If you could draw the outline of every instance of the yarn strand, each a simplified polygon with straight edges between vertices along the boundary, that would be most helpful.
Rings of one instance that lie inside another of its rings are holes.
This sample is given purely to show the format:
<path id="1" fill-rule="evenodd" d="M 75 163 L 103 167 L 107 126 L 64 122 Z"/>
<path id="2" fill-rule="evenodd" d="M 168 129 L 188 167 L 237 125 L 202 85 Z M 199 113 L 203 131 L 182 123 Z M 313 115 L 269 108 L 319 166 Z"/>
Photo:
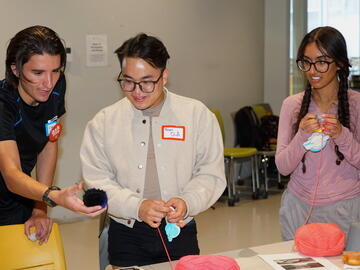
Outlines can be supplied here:
<path id="1" fill-rule="evenodd" d="M 309 212 L 307 217 L 305 220 L 304 224 L 305 226 L 308 222 L 311 216 L 313 209 L 316 197 L 319 184 L 320 180 L 320 173 L 323 157 L 323 150 L 321 150 L 320 153 L 319 165 L 318 166 L 316 176 L 316 181 L 315 188 L 313 194 L 312 201 L 310 202 L 311 206 L 309 210 Z M 323 146 L 324 134 L 322 134 L 321 141 L 321 146 Z"/>
<path id="2" fill-rule="evenodd" d="M 171 269 L 174 270 L 174 269 L 171 258 L 170 256 L 167 248 L 162 235 L 160 230 L 158 226 L 157 230 L 162 242 L 164 248 L 166 252 L 166 254 L 168 258 Z"/>

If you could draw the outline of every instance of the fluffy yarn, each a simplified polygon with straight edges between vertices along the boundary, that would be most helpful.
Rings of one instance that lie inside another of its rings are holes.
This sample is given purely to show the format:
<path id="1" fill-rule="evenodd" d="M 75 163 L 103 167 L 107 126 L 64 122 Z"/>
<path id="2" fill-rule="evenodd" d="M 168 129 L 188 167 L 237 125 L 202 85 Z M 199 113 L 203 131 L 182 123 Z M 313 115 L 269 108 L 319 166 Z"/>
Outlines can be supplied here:
<path id="1" fill-rule="evenodd" d="M 234 259 L 226 256 L 220 255 L 189 255 L 183 257 L 178 261 L 174 270 L 220 270 L 218 269 L 225 270 L 240 270 L 239 266 Z"/>
<path id="2" fill-rule="evenodd" d="M 298 252 L 308 256 L 313 256 L 317 257 L 324 256 L 335 256 L 341 254 L 345 247 L 345 241 L 346 237 L 344 232 L 340 228 L 338 225 L 331 223 L 313 223 L 302 226 L 298 228 L 295 234 L 294 241 L 295 247 Z"/>
<path id="3" fill-rule="evenodd" d="M 97 189 L 93 188 L 85 191 L 85 193 L 83 196 L 83 201 L 85 205 L 89 207 L 92 206 L 101 205 L 103 209 L 105 207 L 106 207 L 108 199 L 107 196 L 106 192 L 100 189 Z"/>

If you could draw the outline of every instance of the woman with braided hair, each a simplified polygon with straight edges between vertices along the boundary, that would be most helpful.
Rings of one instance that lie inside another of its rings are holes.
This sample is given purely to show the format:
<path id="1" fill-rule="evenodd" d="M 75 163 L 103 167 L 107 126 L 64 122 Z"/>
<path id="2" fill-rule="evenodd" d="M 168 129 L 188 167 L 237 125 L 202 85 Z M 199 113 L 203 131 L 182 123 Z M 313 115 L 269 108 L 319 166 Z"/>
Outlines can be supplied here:
<path id="1" fill-rule="evenodd" d="M 320 27 L 313 30 L 304 37 L 298 50 L 297 63 L 298 68 L 303 71 L 307 80 L 307 84 L 304 91 L 286 98 L 282 105 L 280 115 L 276 161 L 279 172 L 284 175 L 290 175 L 290 180 L 282 198 L 280 212 L 281 233 L 284 240 L 293 239 L 296 229 L 305 223 L 324 222 L 331 222 L 337 224 L 347 233 L 351 223 L 360 221 L 360 183 L 359 179 L 360 159 L 360 94 L 348 88 L 348 78 L 350 65 L 347 55 L 345 39 L 339 31 L 331 27 Z M 320 130 L 322 132 L 321 151 L 313 151 L 305 149 L 304 144 L 313 133 Z"/>

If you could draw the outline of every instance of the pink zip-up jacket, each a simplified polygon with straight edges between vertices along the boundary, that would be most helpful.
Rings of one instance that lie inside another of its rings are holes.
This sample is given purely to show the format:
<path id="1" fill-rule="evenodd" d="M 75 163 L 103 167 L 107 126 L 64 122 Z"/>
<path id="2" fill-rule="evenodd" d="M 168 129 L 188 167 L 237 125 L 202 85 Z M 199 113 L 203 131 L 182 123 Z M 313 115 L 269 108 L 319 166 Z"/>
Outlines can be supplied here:
<path id="1" fill-rule="evenodd" d="M 348 93 L 350 116 L 350 130 L 344 126 L 340 135 L 337 139 L 329 139 L 327 146 L 321 152 L 314 152 L 308 151 L 302 146 L 311 134 L 305 132 L 299 128 L 298 132 L 294 136 L 293 126 L 297 119 L 304 93 L 304 92 L 287 97 L 283 102 L 281 109 L 276 154 L 275 158 L 277 167 L 280 173 L 284 175 L 290 175 L 290 181 L 287 188 L 296 196 L 300 199 L 310 204 L 319 205 L 324 205 L 360 196 L 360 183 L 359 179 L 360 157 L 360 93 L 350 89 L 349 88 Z M 309 108 L 309 113 L 318 114 L 324 113 L 337 114 L 337 105 L 332 106 L 328 112 L 322 112 L 312 99 Z M 337 156 L 334 149 L 336 143 L 345 158 L 340 165 L 336 165 Z M 307 152 L 305 160 L 306 172 L 303 174 L 301 158 Z M 319 180 L 316 196 L 314 196 L 315 186 Z"/>

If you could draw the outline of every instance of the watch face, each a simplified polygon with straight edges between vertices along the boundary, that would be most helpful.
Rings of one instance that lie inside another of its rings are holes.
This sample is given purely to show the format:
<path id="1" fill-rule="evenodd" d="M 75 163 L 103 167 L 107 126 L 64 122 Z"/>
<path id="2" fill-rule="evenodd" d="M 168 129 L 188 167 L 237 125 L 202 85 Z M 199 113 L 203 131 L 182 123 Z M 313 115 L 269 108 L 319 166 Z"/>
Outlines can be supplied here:
<path id="1" fill-rule="evenodd" d="M 51 207 L 55 207 L 56 205 L 56 203 L 50 199 L 48 197 L 48 199 L 43 202 L 45 202 L 47 206 Z"/>
<path id="2" fill-rule="evenodd" d="M 43 198 L 44 203 L 48 206 L 51 207 L 57 206 L 55 205 L 57 204 L 50 199 L 51 198 L 45 197 L 47 198 Z"/>
<path id="3" fill-rule="evenodd" d="M 49 187 L 44 193 L 42 199 L 45 204 L 50 207 L 55 207 L 57 205 L 54 201 L 50 199 L 48 195 L 49 195 L 49 193 L 53 190 L 60 190 L 60 188 L 55 186 L 51 186 L 53 187 Z"/>
<path id="4" fill-rule="evenodd" d="M 44 201 L 47 206 L 52 207 L 57 206 L 55 205 L 57 204 L 52 201 L 44 200 Z"/>

